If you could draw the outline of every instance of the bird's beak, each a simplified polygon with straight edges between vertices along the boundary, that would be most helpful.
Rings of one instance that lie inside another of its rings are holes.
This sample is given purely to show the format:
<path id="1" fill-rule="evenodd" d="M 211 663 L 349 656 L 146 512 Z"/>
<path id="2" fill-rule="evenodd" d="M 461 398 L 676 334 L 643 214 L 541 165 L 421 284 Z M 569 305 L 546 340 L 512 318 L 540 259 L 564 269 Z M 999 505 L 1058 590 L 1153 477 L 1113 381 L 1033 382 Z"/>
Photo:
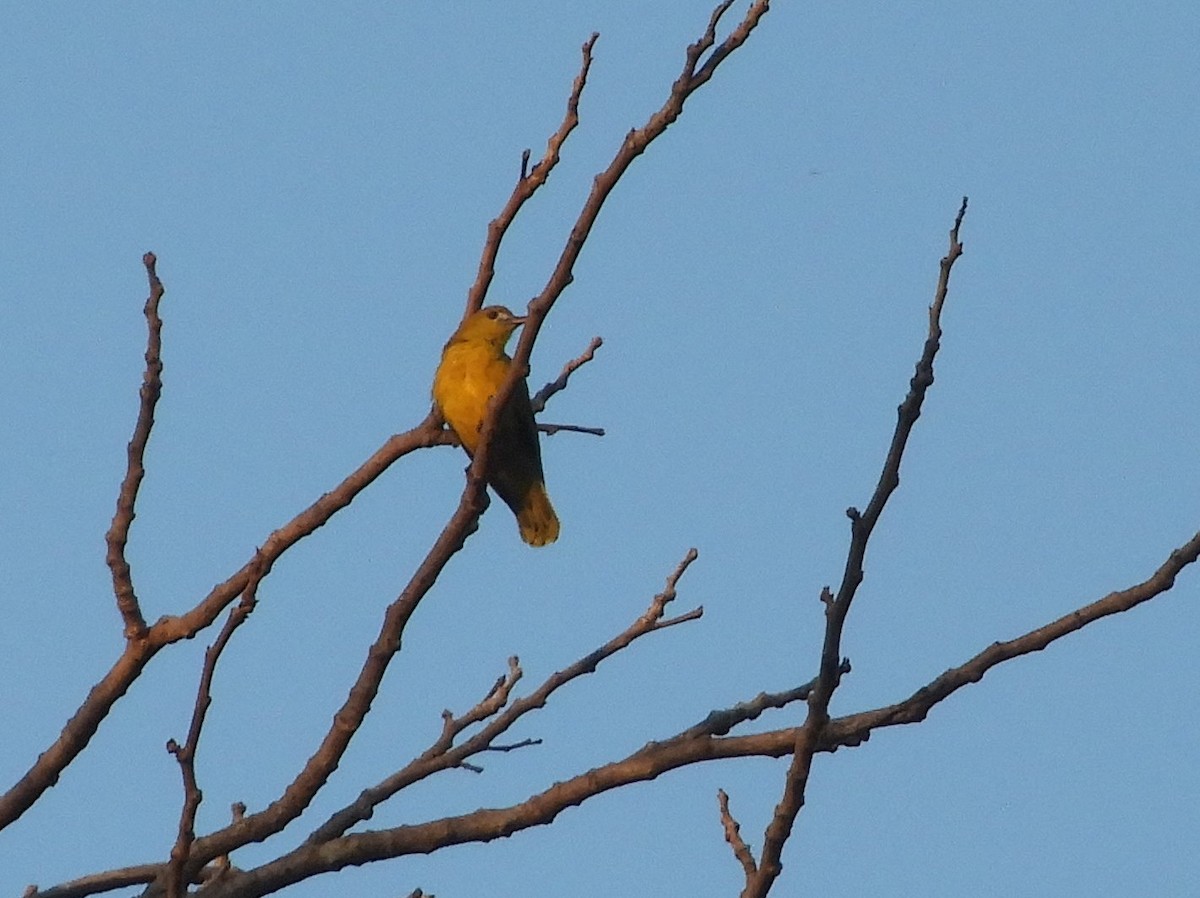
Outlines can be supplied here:
<path id="1" fill-rule="evenodd" d="M 511 319 L 515 326 L 524 325 L 527 321 L 529 316 L 513 316 Z"/>

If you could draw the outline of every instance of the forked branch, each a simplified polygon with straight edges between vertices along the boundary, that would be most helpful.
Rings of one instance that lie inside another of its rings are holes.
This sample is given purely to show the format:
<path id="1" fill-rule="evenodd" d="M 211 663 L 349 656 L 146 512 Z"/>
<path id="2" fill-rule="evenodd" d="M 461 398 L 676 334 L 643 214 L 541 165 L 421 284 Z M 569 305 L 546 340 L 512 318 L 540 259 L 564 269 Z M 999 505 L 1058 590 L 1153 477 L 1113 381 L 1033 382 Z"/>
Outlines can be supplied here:
<path id="1" fill-rule="evenodd" d="M 863 566 L 868 542 L 890 496 L 899 484 L 899 469 L 908 438 L 920 414 L 926 392 L 934 380 L 933 363 L 941 342 L 940 317 L 948 289 L 951 269 L 964 250 L 958 236 L 968 203 L 964 196 L 949 236 L 949 251 L 941 261 L 939 281 L 930 309 L 929 332 L 905 399 L 898 409 L 898 418 L 881 476 L 864 514 L 851 507 L 847 513 L 851 521 L 851 541 L 841 584 L 835 596 L 822 592 L 826 623 L 817 681 L 808 699 L 808 714 L 799 731 L 780 801 L 765 832 L 763 848 L 755 871 L 747 877 L 741 898 L 765 898 L 782 869 L 781 855 L 803 803 L 813 757 L 822 744 L 824 731 L 829 722 L 828 707 L 842 675 L 841 640 L 845 621 L 864 574 Z"/>

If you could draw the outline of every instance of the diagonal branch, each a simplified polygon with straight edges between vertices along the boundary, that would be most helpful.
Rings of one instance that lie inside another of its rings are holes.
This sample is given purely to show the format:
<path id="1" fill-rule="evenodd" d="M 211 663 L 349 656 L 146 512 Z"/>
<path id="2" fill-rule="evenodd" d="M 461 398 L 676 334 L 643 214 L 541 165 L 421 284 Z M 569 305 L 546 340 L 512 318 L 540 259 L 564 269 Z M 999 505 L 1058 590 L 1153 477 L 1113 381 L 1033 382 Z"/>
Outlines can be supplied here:
<path id="1" fill-rule="evenodd" d="M 268 572 L 259 556 L 256 568 L 242 595 L 242 601 L 232 610 L 216 641 L 207 650 L 192 717 L 185 743 L 181 746 L 172 739 L 167 744 L 168 751 L 174 755 L 180 767 L 184 788 L 184 803 L 181 812 L 176 841 L 165 869 L 165 886 L 167 898 L 183 898 L 186 894 L 185 869 L 195 837 L 195 818 L 203 797 L 195 773 L 195 758 L 203 725 L 211 702 L 211 685 L 217 663 L 234 633 L 256 608 L 259 585 Z"/>
<path id="2" fill-rule="evenodd" d="M 725 838 L 742 868 L 747 880 L 757 873 L 757 866 L 752 853 L 749 847 L 740 834 L 740 825 L 732 815 L 729 806 L 729 798 L 723 789 L 718 789 L 719 812 Z"/>
<path id="3" fill-rule="evenodd" d="M 571 375 L 581 367 L 594 359 L 596 350 L 603 346 L 603 340 L 599 335 L 592 338 L 588 346 L 582 354 L 566 363 L 557 378 L 543 386 L 531 399 L 531 405 L 535 414 L 541 412 L 550 398 L 567 387 Z"/>
<path id="4" fill-rule="evenodd" d="M 678 581 L 699 555 L 693 547 L 688 552 L 668 578 L 664 590 L 655 596 L 643 614 L 622 632 L 592 652 L 549 677 L 535 690 L 500 711 L 521 673 L 517 658 L 511 658 L 508 677 L 499 679 L 487 698 L 461 721 L 451 716 L 444 726 L 442 736 L 428 749 L 404 768 L 361 794 L 355 802 L 337 812 L 309 836 L 305 844 L 319 844 L 343 835 L 354 825 L 371 817 L 375 807 L 409 786 L 439 771 L 460 766 L 469 758 L 483 751 L 496 750 L 495 740 L 504 734 L 520 719 L 530 712 L 544 707 L 551 695 L 563 686 L 580 677 L 594 672 L 600 664 L 644 635 L 701 617 L 702 606 L 672 618 L 664 618 L 667 606 L 675 599 Z M 477 711 L 487 708 L 488 701 L 495 702 L 495 717 L 470 738 L 455 747 L 452 740 L 471 722 L 484 719 Z"/>
<path id="5" fill-rule="evenodd" d="M 964 663 L 945 672 L 897 704 L 836 719 L 829 724 L 827 736 L 839 745 L 856 745 L 866 741 L 874 729 L 922 722 L 933 707 L 964 687 L 980 681 L 988 671 L 1002 663 L 1046 648 L 1052 643 L 1104 617 L 1125 612 L 1170 590 L 1181 572 L 1200 558 L 1200 531 L 1173 552 L 1146 581 L 1113 593 L 1069 613 L 1043 626 L 1011 640 L 993 643 Z"/>
<path id="6" fill-rule="evenodd" d="M 864 577 L 863 564 L 869 539 L 889 498 L 899 484 L 899 468 L 909 436 L 919 416 L 925 395 L 934 380 L 933 362 L 940 345 L 940 316 L 948 289 L 951 269 L 963 251 L 959 232 L 966 210 L 968 200 L 964 197 L 949 235 L 949 251 L 941 261 L 939 281 L 930 310 L 929 333 L 907 395 L 898 410 L 898 420 L 880 478 L 864 514 L 852 508 L 847 512 L 851 522 L 851 542 L 842 581 L 835 598 L 826 587 L 822 595 L 826 610 L 826 626 L 817 681 L 808 700 L 808 714 L 799 732 L 781 798 L 765 831 L 763 847 L 755 873 L 747 878 L 741 898 L 765 898 L 782 869 L 781 855 L 803 803 L 812 761 L 821 744 L 823 732 L 829 721 L 828 710 L 833 694 L 840 682 L 842 663 L 840 646 L 844 624 L 857 590 Z"/>
<path id="7" fill-rule="evenodd" d="M 133 434 L 127 448 L 127 470 L 118 495 L 116 510 L 106 538 L 107 546 L 106 561 L 111 571 L 117 606 L 124 622 L 124 635 L 129 642 L 145 638 L 147 628 L 133 584 L 131 571 L 125 552 L 130 528 L 135 517 L 135 505 L 140 486 L 145 474 L 144 456 L 154 421 L 154 412 L 162 391 L 161 333 L 163 324 L 158 309 L 165 290 L 156 272 L 156 255 L 148 251 L 142 258 L 149 279 L 150 292 L 144 307 L 148 330 L 147 348 L 145 354 L 146 367 L 141 388 L 139 412 Z"/>
<path id="8" fill-rule="evenodd" d="M 285 857 L 252 871 L 228 870 L 228 881 L 205 893 L 211 898 L 242 898 L 270 893 L 314 874 L 414 853 L 428 853 L 447 845 L 496 839 L 529 827 L 550 823 L 560 812 L 608 790 L 643 781 L 690 764 L 729 758 L 764 757 L 778 758 L 794 754 L 801 728 L 787 728 L 740 736 L 724 736 L 733 725 L 758 718 L 764 710 L 780 708 L 809 696 L 813 683 L 780 693 L 764 694 L 734 707 L 710 712 L 702 722 L 670 738 L 652 742 L 627 757 L 568 779 L 511 808 L 479 810 L 465 815 L 394 829 L 348 836 L 317 844 L 310 842 Z M 980 680 L 994 665 L 1046 648 L 1051 643 L 1109 615 L 1125 612 L 1172 589 L 1178 575 L 1200 558 L 1199 532 L 1172 553 L 1147 580 L 1088 604 L 1044 626 L 1007 642 L 993 644 L 959 667 L 950 670 L 899 704 L 831 720 L 823 730 L 818 750 L 826 753 L 863 744 L 875 728 L 920 722 L 931 708 L 963 687 Z M 131 885 L 150 883 L 162 872 L 162 864 L 146 864 L 93 875 L 42 891 L 30 890 L 30 898 L 78 898 Z"/>
<path id="9" fill-rule="evenodd" d="M 123 696 L 154 656 L 165 646 L 192 637 L 205 628 L 246 588 L 259 555 L 268 568 L 288 549 L 323 526 L 398 459 L 418 449 L 444 444 L 448 440 L 439 420 L 431 414 L 414 428 L 391 438 L 337 486 L 267 537 L 258 553 L 238 571 L 215 587 L 201 602 L 181 616 L 160 618 L 147 632 L 145 638 L 129 642 L 110 670 L 103 676 L 64 727 L 57 739 L 41 754 L 23 777 L 0 797 L 0 830 L 19 818 L 57 778 L 88 743 L 115 703 Z"/>
<path id="10" fill-rule="evenodd" d="M 644 126 L 629 131 L 608 167 L 597 175 L 547 284 L 528 307 L 529 319 L 524 326 L 514 359 L 517 378 L 527 373 L 529 356 L 545 316 L 573 279 L 573 268 L 607 198 L 628 167 L 681 115 L 687 98 L 712 77 L 720 63 L 745 42 L 769 8 L 769 0 L 755 0 L 738 26 L 711 53 L 702 67 L 699 60 L 715 44 L 715 31 L 719 21 L 732 4 L 732 0 L 724 0 L 714 11 L 704 35 L 687 48 L 683 70 L 672 86 L 668 97 L 661 108 L 650 117 Z"/>
<path id="11" fill-rule="evenodd" d="M 592 60 L 592 50 L 599 36 L 595 32 L 582 46 L 582 63 L 568 99 L 566 114 L 559 128 L 548 140 L 544 157 L 528 171 L 529 149 L 523 151 L 521 175 L 509 199 L 498 216 L 489 223 L 476 280 L 469 291 L 465 317 L 482 307 L 494 275 L 496 259 L 504 236 L 525 202 L 544 184 L 559 161 L 561 148 L 569 135 L 579 123 L 578 105 L 586 83 Z"/>

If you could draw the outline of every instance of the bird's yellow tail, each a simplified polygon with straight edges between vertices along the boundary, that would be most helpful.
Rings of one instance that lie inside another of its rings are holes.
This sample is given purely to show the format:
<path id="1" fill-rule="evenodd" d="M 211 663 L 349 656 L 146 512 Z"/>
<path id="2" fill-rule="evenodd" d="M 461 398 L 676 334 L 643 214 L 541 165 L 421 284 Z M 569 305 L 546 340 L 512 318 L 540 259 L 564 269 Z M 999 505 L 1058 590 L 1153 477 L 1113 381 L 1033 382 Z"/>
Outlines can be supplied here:
<path id="1" fill-rule="evenodd" d="M 560 523 L 549 499 L 543 483 L 535 482 L 530 488 L 519 511 L 516 515 L 522 539 L 531 546 L 542 546 L 552 543 L 559 537 Z"/>

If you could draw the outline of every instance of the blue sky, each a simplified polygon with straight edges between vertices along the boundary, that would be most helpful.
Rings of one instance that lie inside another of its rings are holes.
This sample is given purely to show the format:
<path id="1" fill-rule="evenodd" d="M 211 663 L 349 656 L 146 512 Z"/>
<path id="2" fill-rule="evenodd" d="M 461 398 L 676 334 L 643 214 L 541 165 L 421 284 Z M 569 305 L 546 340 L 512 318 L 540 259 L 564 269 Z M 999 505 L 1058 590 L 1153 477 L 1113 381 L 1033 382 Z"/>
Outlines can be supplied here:
<path id="1" fill-rule="evenodd" d="M 703 603 L 703 620 L 653 636 L 563 692 L 515 735 L 545 743 L 418 787 L 379 810 L 373 828 L 507 802 L 694 723 L 710 710 L 809 679 L 821 638 L 820 588 L 839 579 L 848 537 L 844 508 L 867 503 L 920 347 L 945 237 L 962 194 L 971 196 L 933 388 L 871 551 L 844 645 L 855 668 L 834 701 L 835 715 L 894 701 L 978 651 L 1146 577 L 1199 527 L 1198 306 L 1200 11 L 1192 4 L 780 4 L 615 189 L 533 354 L 535 388 L 600 334 L 606 345 L 544 417 L 606 428 L 604 439 L 562 433 L 542 441 L 549 490 L 564 525 L 557 545 L 530 551 L 498 503 L 418 611 L 370 720 L 312 812 L 280 837 L 286 845 L 435 738 L 442 708 L 468 708 L 519 653 L 529 688 L 627 626 L 691 545 L 701 556 L 681 583 L 680 610 Z M 8 4 L 0 13 L 0 120 L 4 121 L 0 258 L 0 600 L 4 787 L 26 770 L 121 649 L 103 547 L 135 415 L 144 344 L 142 252 L 155 250 L 165 285 L 164 388 L 129 553 L 148 618 L 189 608 L 279 526 L 427 411 L 431 373 L 473 280 L 486 225 L 510 194 L 524 147 L 539 153 L 559 120 L 585 37 L 600 31 L 590 82 L 561 164 L 509 233 L 489 299 L 519 308 L 543 286 L 590 184 L 628 130 L 657 109 L 711 10 L 707 2 L 231 6 Z M 1000 669 L 937 708 L 926 722 L 820 758 L 777 891 L 891 895 L 1188 895 L 1199 877 L 1196 573 L 1188 570 L 1169 595 Z M 199 762 L 202 831 L 224 824 L 233 800 L 261 809 L 312 752 L 394 597 L 458 501 L 464 456 L 445 447 L 406 459 L 277 566 L 222 664 Z M 292 893 L 480 895 L 737 894 L 741 873 L 722 840 L 714 793 L 723 786 L 756 851 L 783 779 L 784 761 L 711 764 L 594 800 L 512 840 L 361 868 L 295 888 Z M 56 787 L 0 840 L 0 894 L 167 855 L 177 823 L 180 778 L 162 743 L 185 735 L 207 633 L 159 655 Z M 244 868 L 268 858 L 272 842 L 234 854 Z M 797 723 L 799 710 L 763 719 L 770 727 Z"/>

